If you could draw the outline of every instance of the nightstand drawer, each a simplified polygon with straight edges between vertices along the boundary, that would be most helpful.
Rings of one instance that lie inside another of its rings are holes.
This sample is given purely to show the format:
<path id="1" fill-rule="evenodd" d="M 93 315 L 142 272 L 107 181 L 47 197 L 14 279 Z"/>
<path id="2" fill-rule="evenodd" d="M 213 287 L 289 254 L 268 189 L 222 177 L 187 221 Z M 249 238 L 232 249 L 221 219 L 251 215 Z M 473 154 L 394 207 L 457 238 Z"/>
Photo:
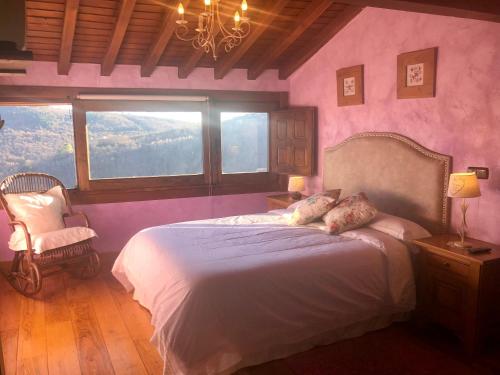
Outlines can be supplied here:
<path id="1" fill-rule="evenodd" d="M 429 265 L 440 270 L 448 272 L 467 278 L 469 274 L 469 265 L 444 257 L 437 255 L 438 254 L 429 253 L 427 256 L 427 260 Z"/>

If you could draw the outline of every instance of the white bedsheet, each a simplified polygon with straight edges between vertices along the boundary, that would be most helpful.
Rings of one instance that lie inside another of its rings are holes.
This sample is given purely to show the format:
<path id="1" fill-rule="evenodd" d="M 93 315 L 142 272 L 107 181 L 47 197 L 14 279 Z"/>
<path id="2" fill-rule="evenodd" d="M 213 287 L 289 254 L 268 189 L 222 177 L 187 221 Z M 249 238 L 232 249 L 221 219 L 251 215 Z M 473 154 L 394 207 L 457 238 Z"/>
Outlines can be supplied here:
<path id="1" fill-rule="evenodd" d="M 166 362 L 165 373 L 190 374 L 227 373 L 246 366 L 288 355 L 335 339 L 329 332 L 340 332 L 358 322 L 370 322 L 377 318 L 410 311 L 414 308 L 415 300 L 414 282 L 409 253 L 404 244 L 387 235 L 372 229 L 363 229 L 347 232 L 342 236 L 332 236 L 313 228 L 287 226 L 280 215 L 260 214 L 176 224 L 145 229 L 134 236 L 122 250 L 113 268 L 113 274 L 129 291 L 134 290 L 134 298 L 151 311 L 155 331 L 152 339 Z"/>

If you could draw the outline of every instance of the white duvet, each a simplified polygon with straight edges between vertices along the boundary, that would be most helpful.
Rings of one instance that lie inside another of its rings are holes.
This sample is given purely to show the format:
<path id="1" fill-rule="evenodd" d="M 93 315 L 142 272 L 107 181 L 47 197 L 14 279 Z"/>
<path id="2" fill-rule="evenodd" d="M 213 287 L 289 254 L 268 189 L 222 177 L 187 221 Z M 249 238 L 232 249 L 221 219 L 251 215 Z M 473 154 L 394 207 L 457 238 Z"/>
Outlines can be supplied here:
<path id="1" fill-rule="evenodd" d="M 165 361 L 165 374 L 202 374 L 229 373 L 239 368 L 289 355 L 313 346 L 356 335 L 380 326 L 377 319 L 411 311 L 415 302 L 414 282 L 409 253 L 405 245 L 390 236 L 371 229 L 363 229 L 347 232 L 341 236 L 332 236 L 311 227 L 288 227 L 280 215 L 260 214 L 176 224 L 145 229 L 135 235 L 122 250 L 113 268 L 113 274 L 129 291 L 134 290 L 134 298 L 151 311 L 155 331 L 152 339 Z M 358 323 L 365 323 L 364 327 L 356 329 Z"/>

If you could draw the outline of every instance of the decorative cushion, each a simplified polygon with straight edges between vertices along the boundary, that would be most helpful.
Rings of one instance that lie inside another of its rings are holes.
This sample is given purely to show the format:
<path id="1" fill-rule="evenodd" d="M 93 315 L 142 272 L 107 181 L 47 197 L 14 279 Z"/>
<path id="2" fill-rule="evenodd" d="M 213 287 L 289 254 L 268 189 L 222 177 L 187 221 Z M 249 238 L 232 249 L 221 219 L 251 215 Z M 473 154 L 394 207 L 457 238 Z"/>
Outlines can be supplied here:
<path id="1" fill-rule="evenodd" d="M 36 254 L 40 254 L 45 251 L 54 249 L 65 246 L 71 245 L 97 236 L 95 231 L 86 227 L 72 227 L 39 234 L 31 235 L 31 240 L 33 249 Z M 26 250 L 27 248 L 25 237 L 23 232 L 15 231 L 11 236 L 9 243 L 9 248 L 15 251 L 19 251 Z"/>
<path id="2" fill-rule="evenodd" d="M 60 186 L 57 186 L 44 193 L 31 193 L 9 194 L 5 196 L 9 209 L 15 217 L 15 220 L 21 221 L 26 224 L 28 231 L 31 235 L 53 231 L 65 228 L 63 218 L 63 214 L 66 206 L 64 196 Z M 16 226 L 16 232 L 19 232 L 18 236 L 24 237 L 24 232 L 20 226 Z"/>
<path id="3" fill-rule="evenodd" d="M 303 200 L 298 204 L 288 220 L 288 225 L 304 225 L 312 222 L 320 218 L 332 208 L 336 203 L 337 199 L 332 197 L 330 193 L 321 192 L 313 195 Z"/>
<path id="4" fill-rule="evenodd" d="M 381 212 L 379 212 L 375 219 L 368 224 L 369 227 L 392 236 L 398 239 L 406 241 L 411 241 L 417 239 L 431 236 L 431 234 L 423 227 L 416 223 L 406 219 Z"/>
<path id="5" fill-rule="evenodd" d="M 343 232 L 361 227 L 371 221 L 377 215 L 377 210 L 373 204 L 369 201 L 364 193 L 360 193 L 344 198 L 342 201 L 322 217 L 326 225 L 326 232 L 333 234 L 339 234 Z"/>
<path id="6" fill-rule="evenodd" d="M 317 193 L 315 195 L 317 194 L 327 196 L 333 198 L 337 202 L 341 193 L 341 189 L 331 189 L 333 190 L 328 190 L 323 192 Z M 308 198 L 304 199 L 294 203 L 288 207 L 288 210 L 294 210 L 300 205 L 304 203 Z"/>

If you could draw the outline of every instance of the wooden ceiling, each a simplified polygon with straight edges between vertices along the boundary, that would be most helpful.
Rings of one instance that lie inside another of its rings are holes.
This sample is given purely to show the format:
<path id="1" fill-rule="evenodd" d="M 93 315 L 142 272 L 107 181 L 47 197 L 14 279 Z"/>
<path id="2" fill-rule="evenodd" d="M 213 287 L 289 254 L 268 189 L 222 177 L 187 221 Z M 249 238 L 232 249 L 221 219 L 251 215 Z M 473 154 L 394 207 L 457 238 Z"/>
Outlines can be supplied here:
<path id="1" fill-rule="evenodd" d="M 215 79 L 221 79 L 233 68 L 248 69 L 248 79 L 256 79 L 267 69 L 279 69 L 280 79 L 286 79 L 315 53 L 362 10 L 365 5 L 440 14 L 455 11 L 452 15 L 483 19 L 498 20 L 500 12 L 492 8 L 469 9 L 467 4 L 457 9 L 446 0 L 344 0 L 340 1 L 324 0 L 249 0 L 249 12 L 252 22 L 252 32 L 241 44 L 229 53 L 222 51 L 216 63 L 211 56 L 193 48 L 189 42 L 178 40 L 174 33 L 178 0 L 26 0 L 26 47 L 33 52 L 35 61 L 58 61 L 58 74 L 68 74 L 72 62 L 101 64 L 101 75 L 110 75 L 116 64 L 141 65 L 141 76 L 150 76 L 157 66 L 178 66 L 179 78 L 187 78 L 195 67 L 213 67 Z M 186 18 L 191 25 L 195 25 L 197 15 L 203 4 L 201 0 L 182 0 L 187 12 Z M 225 14 L 234 14 L 240 0 L 220 0 Z M 456 3 L 469 3 L 465 0 Z"/>

